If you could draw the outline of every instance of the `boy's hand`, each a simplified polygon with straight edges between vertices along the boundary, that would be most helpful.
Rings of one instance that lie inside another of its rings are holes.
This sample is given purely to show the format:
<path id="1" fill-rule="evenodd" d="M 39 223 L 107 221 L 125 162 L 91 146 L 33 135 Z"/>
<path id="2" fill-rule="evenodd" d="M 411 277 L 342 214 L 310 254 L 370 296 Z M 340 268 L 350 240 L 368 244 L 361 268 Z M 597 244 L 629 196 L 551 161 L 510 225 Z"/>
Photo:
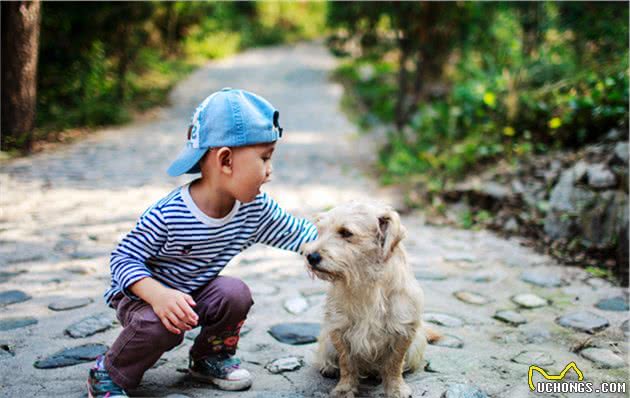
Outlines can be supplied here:
<path id="1" fill-rule="evenodd" d="M 180 334 L 185 331 L 190 330 L 197 325 L 198 317 L 191 307 L 195 306 L 196 304 L 190 295 L 179 291 L 175 289 L 166 288 L 152 296 L 150 304 L 156 314 L 160 319 L 165 327 L 174 334 Z"/>
<path id="2" fill-rule="evenodd" d="M 192 308 L 197 305 L 191 296 L 175 289 L 168 288 L 151 278 L 147 277 L 142 279 L 131 286 L 130 290 L 150 305 L 167 330 L 175 334 L 180 334 L 184 331 L 190 330 L 197 325 L 198 317 Z"/>

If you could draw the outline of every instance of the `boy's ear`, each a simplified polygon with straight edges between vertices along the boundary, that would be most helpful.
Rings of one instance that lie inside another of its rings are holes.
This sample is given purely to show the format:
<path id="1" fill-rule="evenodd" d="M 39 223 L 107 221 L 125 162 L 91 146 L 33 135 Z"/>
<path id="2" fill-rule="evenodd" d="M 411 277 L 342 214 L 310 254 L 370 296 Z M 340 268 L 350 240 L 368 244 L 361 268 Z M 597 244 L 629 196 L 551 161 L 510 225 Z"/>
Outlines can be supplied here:
<path id="1" fill-rule="evenodd" d="M 217 152 L 217 160 L 219 164 L 220 170 L 228 174 L 232 174 L 233 157 L 233 153 L 231 149 L 227 147 L 220 147 Z"/>

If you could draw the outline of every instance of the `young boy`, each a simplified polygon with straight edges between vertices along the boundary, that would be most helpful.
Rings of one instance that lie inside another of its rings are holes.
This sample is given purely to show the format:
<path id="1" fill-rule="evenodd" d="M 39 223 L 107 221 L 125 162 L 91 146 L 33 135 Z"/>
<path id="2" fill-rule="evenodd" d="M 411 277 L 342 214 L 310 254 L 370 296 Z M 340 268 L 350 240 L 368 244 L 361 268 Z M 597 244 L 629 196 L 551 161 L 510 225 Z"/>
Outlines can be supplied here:
<path id="1" fill-rule="evenodd" d="M 135 227 L 111 254 L 111 288 L 104 294 L 108 305 L 115 309 L 124 329 L 104 357 L 99 357 L 95 366 L 89 371 L 88 388 L 90 397 L 127 397 L 125 390 L 136 387 L 144 374 L 164 353 L 182 342 L 185 332 L 197 326 L 202 328 L 189 353 L 189 369 L 192 376 L 227 390 L 241 390 L 251 387 L 252 378 L 249 372 L 239 367 L 240 361 L 234 356 L 239 338 L 239 331 L 253 302 L 248 287 L 239 279 L 218 275 L 230 259 L 253 244 L 261 243 L 288 250 L 298 251 L 302 243 L 316 239 L 317 231 L 310 221 L 295 218 L 279 207 L 260 187 L 270 180 L 272 169 L 271 158 L 277 141 L 283 133 L 278 123 L 279 112 L 266 100 L 250 92 L 226 88 L 207 97 L 196 109 L 189 129 L 186 147 L 168 169 L 170 176 L 201 172 L 201 177 L 175 190 L 148 208 L 139 219 Z"/>

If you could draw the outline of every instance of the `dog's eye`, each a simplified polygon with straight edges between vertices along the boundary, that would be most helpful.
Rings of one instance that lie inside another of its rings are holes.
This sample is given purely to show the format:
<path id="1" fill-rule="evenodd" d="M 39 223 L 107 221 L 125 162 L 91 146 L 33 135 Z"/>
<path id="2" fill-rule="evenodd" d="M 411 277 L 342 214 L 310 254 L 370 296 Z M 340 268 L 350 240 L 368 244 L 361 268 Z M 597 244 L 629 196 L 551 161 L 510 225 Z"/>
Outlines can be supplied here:
<path id="1" fill-rule="evenodd" d="M 352 232 L 351 232 L 345 228 L 340 228 L 338 231 L 339 235 L 343 238 L 349 238 L 353 236 Z"/>

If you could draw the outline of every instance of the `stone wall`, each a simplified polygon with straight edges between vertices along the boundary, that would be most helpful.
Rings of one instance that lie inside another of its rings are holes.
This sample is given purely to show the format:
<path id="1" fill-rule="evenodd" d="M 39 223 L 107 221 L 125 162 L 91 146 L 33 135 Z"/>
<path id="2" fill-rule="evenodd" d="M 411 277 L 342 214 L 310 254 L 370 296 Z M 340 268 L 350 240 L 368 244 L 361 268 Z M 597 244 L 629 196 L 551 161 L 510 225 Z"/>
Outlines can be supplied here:
<path id="1" fill-rule="evenodd" d="M 520 160 L 516 166 L 503 162 L 480 174 L 471 177 L 441 195 L 447 202 L 456 203 L 451 209 L 476 214 L 480 210 L 490 211 L 494 216 L 485 225 L 503 233 L 531 237 L 539 248 L 566 263 L 585 266 L 592 265 L 610 269 L 616 274 L 623 285 L 628 285 L 628 164 L 629 152 L 627 136 L 617 130 L 612 130 L 604 140 L 575 151 L 539 155 Z"/>
<path id="2" fill-rule="evenodd" d="M 588 250 L 612 250 L 616 255 L 618 273 L 627 278 L 628 266 L 628 141 L 621 141 L 598 144 L 586 148 L 585 156 L 561 172 L 560 176 L 550 192 L 548 211 L 544 221 L 544 231 L 551 239 L 563 239 L 569 242 L 576 242 Z"/>

